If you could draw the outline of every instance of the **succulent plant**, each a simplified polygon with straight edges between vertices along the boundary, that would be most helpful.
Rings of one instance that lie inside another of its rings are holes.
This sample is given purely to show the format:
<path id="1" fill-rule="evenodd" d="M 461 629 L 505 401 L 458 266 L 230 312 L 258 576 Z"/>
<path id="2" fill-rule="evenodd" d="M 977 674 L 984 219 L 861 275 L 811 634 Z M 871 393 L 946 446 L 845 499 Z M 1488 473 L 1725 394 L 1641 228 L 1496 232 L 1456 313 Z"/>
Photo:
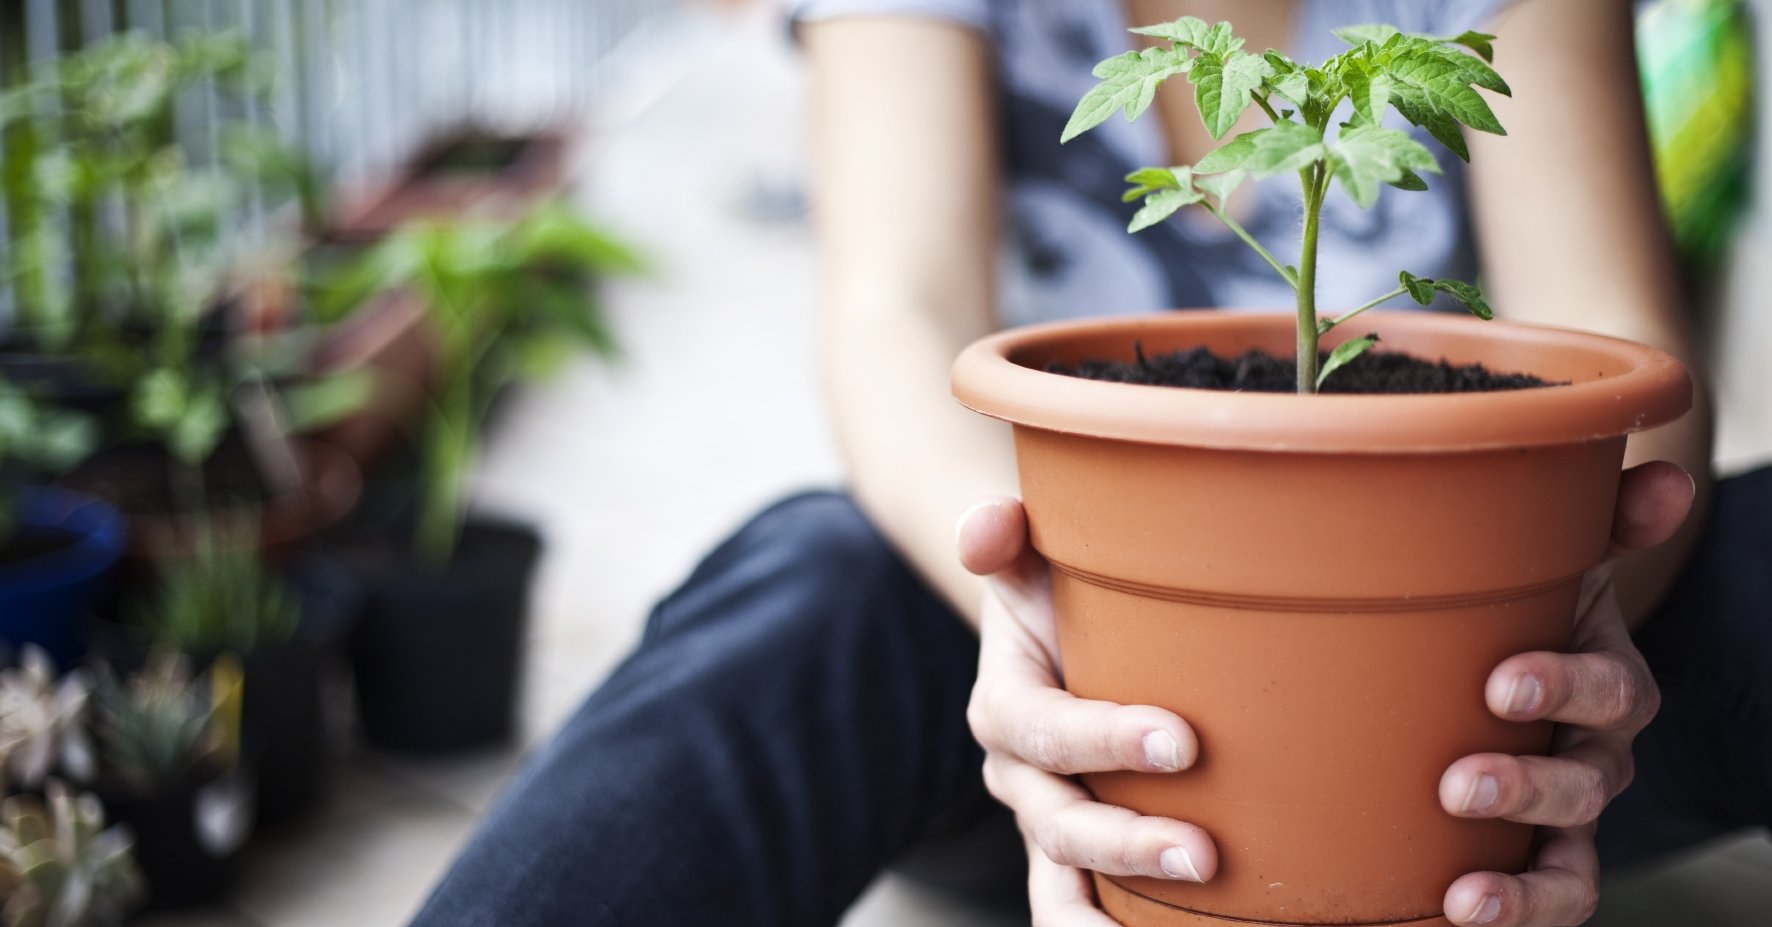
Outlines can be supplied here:
<path id="1" fill-rule="evenodd" d="M 46 782 L 46 801 L 33 796 L 14 796 L 0 805 L 0 927 L 107 927 L 121 923 L 143 896 L 143 881 L 131 854 L 132 839 L 125 827 L 104 827 L 104 813 L 97 799 L 89 794 L 72 795 L 60 780 Z"/>
<path id="2" fill-rule="evenodd" d="M 98 686 L 94 730 L 99 746 L 99 759 L 107 777 L 137 791 L 153 791 L 215 755 L 221 745 L 212 724 L 217 714 L 213 703 L 191 673 L 186 659 L 171 651 L 156 651 L 142 672 L 123 683 L 107 675 Z"/>
<path id="3" fill-rule="evenodd" d="M 91 778 L 92 752 L 83 720 L 91 686 L 81 671 L 70 672 L 57 681 L 51 657 L 41 648 L 29 643 L 22 648 L 19 666 L 0 671 L 0 784 L 34 790 L 57 768 L 79 781 Z"/>

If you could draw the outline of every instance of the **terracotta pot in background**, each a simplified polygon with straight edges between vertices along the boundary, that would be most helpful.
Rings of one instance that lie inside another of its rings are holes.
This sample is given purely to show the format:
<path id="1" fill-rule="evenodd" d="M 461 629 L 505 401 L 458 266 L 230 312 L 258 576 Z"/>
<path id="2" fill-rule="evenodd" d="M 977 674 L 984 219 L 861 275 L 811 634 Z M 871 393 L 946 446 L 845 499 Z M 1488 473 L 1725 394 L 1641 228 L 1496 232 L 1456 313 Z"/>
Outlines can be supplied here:
<path id="1" fill-rule="evenodd" d="M 363 474 L 371 473 L 393 446 L 421 426 L 429 389 L 436 383 L 438 360 L 435 338 L 424 304 L 408 290 L 395 290 L 383 294 L 331 330 L 314 354 L 312 373 L 326 376 L 361 370 L 373 379 L 368 404 L 317 433 L 319 439 L 348 453 Z"/>
<path id="2" fill-rule="evenodd" d="M 1477 752 L 1545 753 L 1551 725 L 1503 723 L 1486 710 L 1483 683 L 1500 660 L 1516 653 L 1567 648 L 1581 575 L 1605 554 L 1627 433 L 1676 419 L 1691 403 L 1686 371 L 1662 352 L 1593 335 L 1427 314 L 1372 314 L 1358 329 L 1383 333 L 1383 349 L 1528 373 L 1571 385 L 1478 395 L 1306 396 L 1173 389 L 1082 380 L 1043 372 L 1048 362 L 1131 357 L 1137 341 L 1148 355 L 1202 345 L 1228 357 L 1255 346 L 1289 357 L 1294 345 L 1292 316 L 1189 311 L 1160 317 L 1048 325 L 1009 331 L 975 343 L 954 365 L 954 394 L 972 409 L 1012 422 L 1033 546 L 1050 560 L 1066 686 L 1079 696 L 1169 708 L 1192 724 L 1202 745 L 1198 765 L 1178 775 L 1115 773 L 1084 777 L 1101 801 L 1199 824 L 1218 842 L 1219 874 L 1208 884 L 1097 877 L 1103 908 L 1129 927 L 1256 921 L 1277 924 L 1447 924 L 1440 907 L 1448 885 L 1467 871 L 1525 869 L 1532 828 L 1505 822 L 1454 819 L 1438 806 L 1438 781 L 1454 759 Z"/>
<path id="3" fill-rule="evenodd" d="M 425 220 L 451 220 L 470 212 L 509 219 L 562 192 L 568 183 L 572 127 L 556 125 L 518 134 L 508 134 L 465 128 L 425 146 L 385 181 L 340 195 L 325 236 L 334 241 L 359 242 L 381 238 L 402 225 Z"/>

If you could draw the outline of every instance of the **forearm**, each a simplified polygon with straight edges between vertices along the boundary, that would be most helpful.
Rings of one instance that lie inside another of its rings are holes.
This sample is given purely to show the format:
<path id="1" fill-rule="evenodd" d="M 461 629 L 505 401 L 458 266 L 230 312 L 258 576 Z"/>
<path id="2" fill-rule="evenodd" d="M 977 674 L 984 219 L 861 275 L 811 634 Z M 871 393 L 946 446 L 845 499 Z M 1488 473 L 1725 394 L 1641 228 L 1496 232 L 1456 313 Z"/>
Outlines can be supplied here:
<path id="1" fill-rule="evenodd" d="M 975 313 L 916 311 L 902 305 L 867 308 L 847 306 L 829 332 L 827 383 L 836 426 L 858 503 L 909 563 L 975 627 L 984 581 L 962 569 L 954 551 L 954 525 L 960 513 L 984 496 L 1017 494 L 1017 482 L 1008 427 L 973 414 L 954 401 L 947 389 L 949 364 L 959 346 L 983 333 L 931 320 L 971 318 Z"/>
<path id="2" fill-rule="evenodd" d="M 952 529 L 959 514 L 982 495 L 1014 493 L 1016 484 L 1006 428 L 966 412 L 948 395 L 948 369 L 960 349 L 995 326 L 994 279 L 998 207 L 991 60 L 981 36 L 955 23 L 909 17 L 850 18 L 817 24 L 804 32 L 813 67 L 818 219 L 824 275 L 825 363 L 830 403 L 858 502 L 913 567 L 975 625 L 983 586 L 957 563 Z"/>
<path id="3" fill-rule="evenodd" d="M 1582 329 L 1653 345 L 1680 357 L 1694 375 L 1694 408 L 1680 422 L 1631 438 L 1626 465 L 1664 458 L 1692 474 L 1699 491 L 1691 518 L 1671 542 L 1624 559 L 1615 574 L 1625 615 L 1634 625 L 1647 615 L 1670 586 L 1700 530 L 1709 482 L 1712 426 L 1701 361 L 1690 332 L 1657 194 L 1641 104 L 1632 91 L 1638 84 L 1632 40 L 1632 5 L 1626 0 L 1601 0 L 1576 4 L 1545 0 L 1523 0 L 1510 6 L 1489 31 L 1498 33 L 1496 66 L 1507 74 L 1516 95 L 1493 101 L 1509 136 L 1472 136 L 1472 195 L 1488 288 L 1499 313 L 1521 320 Z M 1605 152 L 1576 165 L 1563 156 L 1568 151 Z"/>

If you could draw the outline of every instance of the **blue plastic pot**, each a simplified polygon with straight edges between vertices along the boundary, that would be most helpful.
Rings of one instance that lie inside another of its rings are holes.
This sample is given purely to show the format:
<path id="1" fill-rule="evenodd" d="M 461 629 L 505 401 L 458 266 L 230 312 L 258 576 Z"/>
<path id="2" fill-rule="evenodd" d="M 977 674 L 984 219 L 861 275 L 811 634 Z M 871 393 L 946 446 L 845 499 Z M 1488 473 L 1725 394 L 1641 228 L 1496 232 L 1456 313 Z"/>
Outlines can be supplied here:
<path id="1" fill-rule="evenodd" d="M 53 658 L 58 669 L 72 668 L 83 658 L 85 647 L 83 628 L 85 614 L 123 550 L 126 533 L 124 520 L 116 509 L 91 496 L 55 489 L 24 489 L 18 498 L 18 533 L 58 532 L 71 536 L 73 542 L 27 560 L 0 565 L 0 639 L 14 654 L 24 643 L 40 644 Z"/>

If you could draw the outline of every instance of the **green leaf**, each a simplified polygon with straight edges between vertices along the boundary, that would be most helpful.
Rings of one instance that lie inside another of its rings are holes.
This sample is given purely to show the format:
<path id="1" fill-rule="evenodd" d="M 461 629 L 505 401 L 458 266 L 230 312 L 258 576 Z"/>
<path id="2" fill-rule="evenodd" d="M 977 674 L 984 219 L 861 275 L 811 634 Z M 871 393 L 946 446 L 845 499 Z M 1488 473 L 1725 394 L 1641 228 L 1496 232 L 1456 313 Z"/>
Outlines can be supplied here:
<path id="1" fill-rule="evenodd" d="M 91 417 L 75 413 L 62 412 L 46 416 L 40 423 L 34 439 L 33 455 L 38 466 L 54 471 L 64 471 L 83 461 L 96 449 L 99 436 L 96 422 Z"/>
<path id="2" fill-rule="evenodd" d="M 1329 376 L 1367 351 L 1379 342 L 1379 337 L 1374 333 L 1345 342 L 1334 349 L 1319 371 L 1315 384 L 1319 390 Z"/>
<path id="3" fill-rule="evenodd" d="M 1297 107 L 1302 108 L 1309 98 L 1310 82 L 1306 73 L 1300 70 L 1294 70 L 1277 76 L 1269 81 L 1268 86 L 1278 96 Z"/>
<path id="4" fill-rule="evenodd" d="M 1471 56 L 1424 43 L 1424 45 L 1404 45 L 1391 54 L 1383 69 L 1393 81 L 1393 92 L 1398 100 L 1398 109 L 1412 121 L 1434 130 L 1409 114 L 1411 109 L 1423 116 L 1437 113 L 1477 130 L 1499 135 L 1506 134 L 1490 107 L 1478 92 L 1470 86 L 1472 79 L 1466 67 L 1451 57 L 1477 63 Z"/>
<path id="5" fill-rule="evenodd" d="M 1245 44 L 1244 40 L 1234 36 L 1230 22 L 1220 22 L 1209 25 L 1199 17 L 1185 16 L 1172 22 L 1130 29 L 1135 34 L 1162 38 L 1207 54 L 1222 56 L 1241 49 Z"/>
<path id="6" fill-rule="evenodd" d="M 1101 81 L 1082 98 L 1063 131 L 1061 144 L 1105 122 L 1116 110 L 1123 110 L 1130 121 L 1148 109 L 1158 85 L 1168 78 L 1188 71 L 1195 65 L 1185 52 L 1170 48 L 1155 47 L 1138 52 L 1128 52 L 1097 64 L 1093 74 Z"/>
<path id="7" fill-rule="evenodd" d="M 1381 125 L 1385 112 L 1391 103 L 1392 79 L 1381 71 L 1375 71 L 1363 61 L 1350 61 L 1348 66 L 1343 70 L 1342 77 L 1354 109 L 1361 122 L 1368 125 Z"/>
<path id="8" fill-rule="evenodd" d="M 1402 190 L 1414 192 L 1422 192 L 1428 189 L 1426 181 L 1412 170 L 1404 169 L 1398 179 L 1386 182 L 1392 186 Z"/>
<path id="9" fill-rule="evenodd" d="M 1192 171 L 1186 167 L 1175 168 L 1147 167 L 1129 173 L 1124 179 L 1128 183 L 1134 185 L 1123 195 L 1122 202 L 1132 202 L 1154 192 L 1165 190 L 1182 189 L 1186 184 L 1184 179 Z"/>
<path id="10" fill-rule="evenodd" d="M 293 433 L 309 432 L 334 424 L 367 406 L 374 395 L 375 376 L 367 369 L 355 369 L 324 376 L 305 382 L 290 384 L 280 388 L 279 394 L 285 406 L 288 430 Z"/>
<path id="11" fill-rule="evenodd" d="M 1477 317 L 1484 320 L 1493 320 L 1494 313 L 1477 286 L 1458 280 L 1440 280 L 1418 277 L 1404 270 L 1399 275 L 1399 281 L 1413 300 L 1422 305 L 1429 305 L 1434 301 L 1436 293 L 1446 293 Z"/>
<path id="12" fill-rule="evenodd" d="M 218 389 L 203 389 L 193 394 L 184 414 L 165 435 L 169 450 L 178 460 L 189 466 L 197 466 L 207 459 L 219 444 L 228 423 L 226 405 Z"/>
<path id="13" fill-rule="evenodd" d="M 1326 153 L 1321 135 L 1310 127 L 1294 122 L 1280 122 L 1271 127 L 1244 133 L 1207 155 L 1194 169 L 1197 173 L 1206 174 L 1245 169 L 1258 178 L 1300 170 L 1322 159 Z"/>
<path id="14" fill-rule="evenodd" d="M 1364 209 L 1376 201 L 1380 185 L 1388 183 L 1407 182 L 1405 174 L 1424 171 L 1437 173 L 1440 169 L 1431 152 L 1404 132 L 1379 126 L 1363 125 L 1345 129 L 1328 152 L 1335 176 L 1346 193 Z"/>
<path id="15" fill-rule="evenodd" d="M 1203 198 L 1199 191 L 1191 189 L 1184 190 L 1165 190 L 1154 193 L 1147 197 L 1145 205 L 1135 214 L 1128 227 L 1129 233 L 1136 233 L 1160 223 L 1185 206 L 1200 202 Z"/>
<path id="16" fill-rule="evenodd" d="M 1332 30 L 1334 35 L 1349 45 L 1358 47 L 1369 43 L 1381 45 L 1401 31 L 1394 26 L 1383 24 L 1364 24 L 1346 26 Z"/>
<path id="17" fill-rule="evenodd" d="M 1263 85 L 1272 70 L 1262 57 L 1237 51 L 1223 57 L 1205 52 L 1195 59 L 1188 78 L 1196 85 L 1196 102 L 1205 126 L 1214 139 L 1222 138 L 1236 123 L 1246 108 L 1253 102 L 1251 93 Z"/>
<path id="18" fill-rule="evenodd" d="M 1478 55 L 1486 62 L 1493 62 L 1493 47 L 1492 43 L 1496 35 L 1468 30 L 1458 35 L 1443 41 L 1463 46 L 1470 49 Z"/>
<path id="19" fill-rule="evenodd" d="M 1233 191 L 1241 185 L 1249 176 L 1248 172 L 1240 170 L 1233 170 L 1215 174 L 1195 176 L 1193 180 L 1195 187 L 1202 192 L 1215 198 L 1222 209 Z"/>

